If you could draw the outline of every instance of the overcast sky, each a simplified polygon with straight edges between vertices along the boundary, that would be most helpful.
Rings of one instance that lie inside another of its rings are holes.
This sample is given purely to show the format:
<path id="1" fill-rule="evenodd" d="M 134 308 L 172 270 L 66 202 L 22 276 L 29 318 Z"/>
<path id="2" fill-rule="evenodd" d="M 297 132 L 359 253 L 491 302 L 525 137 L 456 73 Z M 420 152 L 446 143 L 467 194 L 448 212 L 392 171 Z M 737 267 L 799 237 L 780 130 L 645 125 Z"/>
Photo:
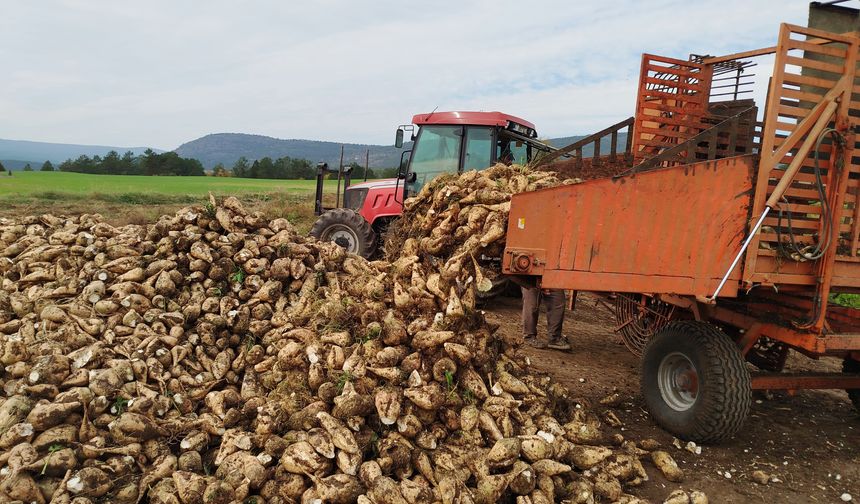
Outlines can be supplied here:
<path id="1" fill-rule="evenodd" d="M 0 0 L 0 138 L 70 143 L 171 148 L 209 133 L 235 132 L 343 142 L 391 144 L 397 125 L 409 122 L 413 114 L 439 110 L 500 110 L 534 121 L 542 138 L 592 133 L 633 114 L 641 52 L 684 58 L 691 52 L 715 55 L 774 45 L 780 21 L 806 25 L 808 2 L 799 0 L 627 1 L 337 1 L 100 1 L 78 0 L 50 1 Z"/>

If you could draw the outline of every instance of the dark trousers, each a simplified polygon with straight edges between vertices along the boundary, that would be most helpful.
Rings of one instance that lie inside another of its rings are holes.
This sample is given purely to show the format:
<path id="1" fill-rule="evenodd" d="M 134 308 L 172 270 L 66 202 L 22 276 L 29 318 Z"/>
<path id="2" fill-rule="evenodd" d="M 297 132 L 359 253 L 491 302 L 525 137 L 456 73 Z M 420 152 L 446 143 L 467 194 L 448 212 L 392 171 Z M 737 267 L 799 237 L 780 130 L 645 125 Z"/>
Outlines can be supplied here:
<path id="1" fill-rule="evenodd" d="M 536 337 L 540 303 L 545 303 L 547 319 L 547 329 L 550 341 L 562 338 L 562 328 L 565 306 L 565 297 L 564 290 L 558 289 L 550 289 L 546 295 L 542 289 L 522 287 L 523 307 L 522 317 L 523 323 L 523 337 Z"/>

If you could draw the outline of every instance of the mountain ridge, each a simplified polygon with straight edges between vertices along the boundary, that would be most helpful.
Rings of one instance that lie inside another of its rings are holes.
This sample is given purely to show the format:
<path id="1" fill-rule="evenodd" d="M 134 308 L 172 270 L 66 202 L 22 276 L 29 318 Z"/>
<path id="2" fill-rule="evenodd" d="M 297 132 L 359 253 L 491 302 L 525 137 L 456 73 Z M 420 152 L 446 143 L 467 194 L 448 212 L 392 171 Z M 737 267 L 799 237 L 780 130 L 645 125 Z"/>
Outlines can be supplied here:
<path id="1" fill-rule="evenodd" d="M 212 169 L 219 163 L 229 169 L 239 158 L 244 157 L 250 162 L 265 157 L 275 159 L 283 157 L 305 159 L 315 162 L 327 162 L 331 166 L 336 166 L 340 163 L 341 146 L 343 146 L 343 158 L 345 165 L 354 162 L 364 166 L 368 150 L 370 168 L 390 168 L 398 166 L 403 149 L 398 149 L 391 145 L 365 144 L 302 139 L 281 139 L 264 135 L 243 133 L 212 133 L 182 144 L 174 150 L 180 156 L 199 160 L 205 168 Z M 36 170 L 48 159 L 56 166 L 68 159 L 75 159 L 82 155 L 91 156 L 104 156 L 113 149 L 121 155 L 130 150 L 136 155 L 142 154 L 148 147 L 116 147 L 101 145 L 87 145 L 0 139 L 0 160 L 7 169 L 20 170 L 28 163 Z M 585 136 L 570 136 L 546 140 L 553 146 L 563 147 Z M 609 152 L 609 139 L 605 138 L 600 151 Z M 591 156 L 592 144 L 583 148 L 583 156 Z M 621 132 L 618 142 L 619 146 L 625 145 L 626 136 Z M 158 154 L 166 151 L 152 148 Z"/>
<path id="2" fill-rule="evenodd" d="M 220 163 L 229 169 L 241 156 L 251 161 L 265 157 L 275 158 L 286 157 L 307 159 L 313 162 L 326 162 L 333 167 L 340 163 L 340 150 L 343 145 L 344 163 L 356 162 L 364 166 L 366 153 L 369 149 L 369 164 L 371 168 L 389 168 L 398 166 L 403 149 L 398 149 L 391 145 L 362 144 L 300 139 L 280 139 L 263 135 L 240 133 L 212 133 L 180 145 L 175 150 L 180 156 L 198 159 L 205 167 L 210 169 Z M 546 141 L 556 147 L 562 147 L 587 136 L 580 135 L 550 139 Z M 601 143 L 601 152 L 608 152 L 611 140 L 607 137 Z M 583 147 L 583 156 L 591 156 L 593 143 Z M 620 133 L 618 141 L 619 146 L 625 145 L 626 133 Z"/>

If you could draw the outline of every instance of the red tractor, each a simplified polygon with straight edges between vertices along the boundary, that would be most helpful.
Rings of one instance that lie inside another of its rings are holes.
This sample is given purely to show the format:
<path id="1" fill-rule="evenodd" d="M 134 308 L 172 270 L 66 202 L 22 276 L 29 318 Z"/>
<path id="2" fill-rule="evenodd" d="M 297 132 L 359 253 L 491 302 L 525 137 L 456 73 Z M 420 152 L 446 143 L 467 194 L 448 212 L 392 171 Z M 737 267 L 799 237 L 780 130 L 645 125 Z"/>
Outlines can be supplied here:
<path id="1" fill-rule="evenodd" d="M 400 126 L 397 131 L 395 146 L 402 149 L 405 130 L 410 132 L 413 145 L 402 153 L 398 177 L 350 185 L 349 171 L 340 173 L 344 179 L 343 207 L 324 208 L 322 204 L 322 186 L 328 165 L 320 165 L 318 171 L 315 212 L 319 217 L 312 228 L 311 235 L 323 240 L 335 241 L 349 251 L 370 258 L 377 250 L 377 238 L 392 219 L 400 215 L 404 199 L 419 192 L 426 183 L 442 174 L 485 169 L 500 161 L 526 164 L 541 152 L 548 152 L 555 149 L 537 140 L 534 124 L 520 118 L 499 112 L 433 112 L 414 116 L 410 125 Z"/>

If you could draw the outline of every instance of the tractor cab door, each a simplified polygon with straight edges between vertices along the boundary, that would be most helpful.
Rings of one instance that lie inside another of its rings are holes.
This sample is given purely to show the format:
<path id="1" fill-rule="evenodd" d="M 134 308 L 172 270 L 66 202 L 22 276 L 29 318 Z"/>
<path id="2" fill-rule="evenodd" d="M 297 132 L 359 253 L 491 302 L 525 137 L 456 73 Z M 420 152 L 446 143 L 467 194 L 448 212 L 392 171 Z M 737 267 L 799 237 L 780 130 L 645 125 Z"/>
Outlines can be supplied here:
<path id="1" fill-rule="evenodd" d="M 406 182 L 407 195 L 417 194 L 425 184 L 440 175 L 446 173 L 455 173 L 459 172 L 463 139 L 465 135 L 465 127 L 457 125 L 432 125 L 420 127 L 410 159 Z"/>
<path id="2" fill-rule="evenodd" d="M 492 165 L 493 161 L 494 128 L 483 126 L 467 126 L 463 163 L 461 171 L 478 170 L 482 170 Z"/>

